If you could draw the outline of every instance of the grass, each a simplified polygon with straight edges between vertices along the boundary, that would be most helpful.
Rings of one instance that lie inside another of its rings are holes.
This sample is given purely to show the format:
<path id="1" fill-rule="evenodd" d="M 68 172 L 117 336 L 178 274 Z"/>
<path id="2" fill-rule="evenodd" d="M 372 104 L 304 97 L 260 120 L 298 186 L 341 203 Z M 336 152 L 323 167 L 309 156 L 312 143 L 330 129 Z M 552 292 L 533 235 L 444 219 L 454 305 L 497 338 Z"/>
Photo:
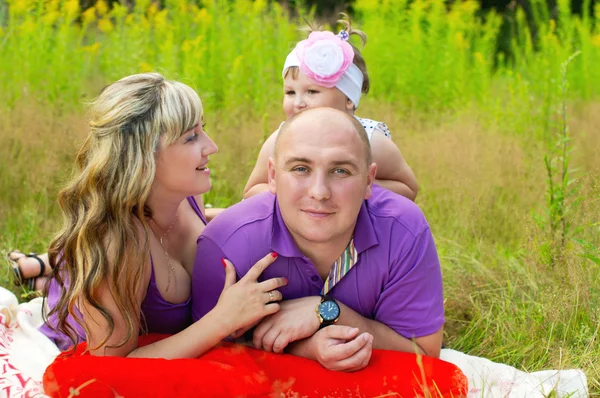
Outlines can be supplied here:
<path id="1" fill-rule="evenodd" d="M 559 1 L 558 19 L 550 19 L 548 10 L 535 2 L 536 41 L 532 41 L 523 12 L 519 8 L 508 17 L 494 14 L 480 15 L 476 2 L 462 1 L 449 8 L 439 0 L 404 2 L 358 0 L 356 5 L 357 25 L 370 36 L 365 53 L 372 81 L 372 91 L 361 104 L 359 115 L 385 121 L 420 181 L 420 192 L 417 201 L 426 214 L 436 238 L 444 275 L 447 320 L 445 341 L 449 347 L 531 371 L 550 368 L 582 368 L 587 374 L 591 395 L 600 396 L 600 348 L 599 339 L 600 271 L 600 162 L 598 158 L 600 115 L 600 3 L 594 15 L 572 16 L 565 1 Z M 205 200 L 218 207 L 237 202 L 263 139 L 282 121 L 280 69 L 287 51 L 299 36 L 295 21 L 287 18 L 285 9 L 259 1 L 206 1 L 203 6 L 171 0 L 162 11 L 147 1 L 139 1 L 131 12 L 123 8 L 108 9 L 101 1 L 91 11 L 79 10 L 75 0 L 13 0 L 0 4 L 0 179 L 0 249 L 16 248 L 43 252 L 61 220 L 55 201 L 57 190 L 69 174 L 76 148 L 86 134 L 84 99 L 94 96 L 103 84 L 130 73 L 154 69 L 194 85 L 204 100 L 208 131 L 220 147 L 213 166 L 213 188 Z M 570 175 L 577 178 L 580 189 L 570 201 L 578 201 L 567 217 L 572 232 L 554 266 L 548 261 L 547 248 L 553 242 L 539 216 L 546 213 L 547 172 L 544 161 L 560 133 L 562 99 L 566 100 L 571 141 Z M 502 23 L 513 32 L 510 55 L 495 52 Z M 576 51 L 582 52 L 569 66 L 567 95 L 561 93 L 560 65 Z M 9 267 L 0 272 L 0 285 L 9 286 Z"/>

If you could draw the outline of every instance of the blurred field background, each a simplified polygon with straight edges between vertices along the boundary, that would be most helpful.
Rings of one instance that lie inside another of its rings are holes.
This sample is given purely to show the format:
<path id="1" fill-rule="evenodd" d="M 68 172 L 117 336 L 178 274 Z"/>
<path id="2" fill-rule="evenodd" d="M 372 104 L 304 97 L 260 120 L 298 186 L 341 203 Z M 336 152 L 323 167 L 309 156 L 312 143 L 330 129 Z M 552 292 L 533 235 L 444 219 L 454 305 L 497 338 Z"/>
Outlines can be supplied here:
<path id="1" fill-rule="evenodd" d="M 353 4 L 354 22 L 370 36 L 364 51 L 372 86 L 357 115 L 385 121 L 421 184 L 417 200 L 433 228 L 443 265 L 447 313 L 446 346 L 531 371 L 549 368 L 584 368 L 592 395 L 600 396 L 600 179 L 600 4 L 586 0 L 576 16 L 567 0 L 559 0 L 551 6 L 532 0 L 526 13 L 519 3 L 511 3 L 510 12 L 481 11 L 476 1 L 411 0 L 357 0 Z M 0 251 L 15 248 L 43 252 L 61 220 L 55 201 L 57 191 L 70 173 L 75 151 L 86 133 L 85 103 L 105 84 L 129 74 L 154 70 L 192 85 L 204 100 L 207 129 L 221 149 L 212 159 L 213 189 L 205 198 L 213 206 L 228 206 L 238 201 L 263 139 L 283 120 L 280 71 L 285 57 L 296 41 L 305 36 L 296 29 L 315 15 L 310 9 L 291 9 L 263 0 L 208 0 L 198 4 L 181 0 L 167 0 L 163 6 L 142 0 L 129 7 L 100 1 L 83 10 L 76 0 L 0 0 Z M 0 273 L 0 286 L 10 286 L 9 263 Z"/>

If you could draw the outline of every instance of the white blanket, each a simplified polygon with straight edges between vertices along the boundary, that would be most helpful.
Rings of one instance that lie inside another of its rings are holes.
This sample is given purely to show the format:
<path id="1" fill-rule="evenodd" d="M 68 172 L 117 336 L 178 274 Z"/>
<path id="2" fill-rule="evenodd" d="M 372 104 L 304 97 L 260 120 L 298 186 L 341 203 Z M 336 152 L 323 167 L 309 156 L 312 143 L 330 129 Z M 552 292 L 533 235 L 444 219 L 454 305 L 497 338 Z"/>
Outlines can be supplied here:
<path id="1" fill-rule="evenodd" d="M 7 289 L 0 287 L 0 388 L 0 396 L 9 398 L 46 397 L 42 392 L 42 377 L 46 368 L 58 354 L 59 350 L 53 343 L 37 330 L 43 322 L 41 314 L 42 298 L 35 299 L 27 303 L 18 304 L 17 298 Z M 469 385 L 468 398 L 483 397 L 546 397 L 553 389 L 559 397 L 579 398 L 588 396 L 586 375 L 580 370 L 552 370 L 529 373 L 524 372 L 503 364 L 495 363 L 486 359 L 468 355 L 449 349 L 442 349 L 441 358 L 458 366 L 467 377 Z"/>

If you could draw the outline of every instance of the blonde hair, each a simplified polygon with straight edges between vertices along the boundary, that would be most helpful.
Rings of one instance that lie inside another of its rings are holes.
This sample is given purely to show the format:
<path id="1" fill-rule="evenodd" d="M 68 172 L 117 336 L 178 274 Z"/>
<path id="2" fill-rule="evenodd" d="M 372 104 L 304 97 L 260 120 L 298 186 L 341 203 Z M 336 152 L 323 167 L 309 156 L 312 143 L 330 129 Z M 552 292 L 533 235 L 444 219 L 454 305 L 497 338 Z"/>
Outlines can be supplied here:
<path id="1" fill-rule="evenodd" d="M 354 57 L 353 62 L 361 71 L 364 77 L 361 92 L 366 95 L 370 89 L 370 82 L 365 61 L 359 49 L 349 41 L 348 41 L 354 52 Z M 352 23 L 348 15 L 344 13 L 340 13 L 340 18 L 337 23 L 343 25 L 343 30 L 347 32 L 350 36 L 355 35 L 360 38 L 363 47 L 366 45 L 367 37 L 363 31 L 353 28 Z M 291 73 L 291 78 L 296 79 L 299 72 L 299 67 L 295 66 L 291 66 L 284 72 L 284 79 Z M 322 31 L 323 29 L 323 25 L 316 23 L 307 23 L 308 27 L 301 29 L 309 32 Z"/>
<path id="2" fill-rule="evenodd" d="M 53 277 L 60 289 L 60 296 L 56 305 L 45 317 L 56 314 L 57 322 L 53 327 L 68 336 L 75 345 L 78 341 L 74 327 L 67 320 L 69 313 L 89 336 L 89 330 L 76 309 L 77 304 L 83 302 L 98 310 L 109 326 L 109 332 L 98 346 L 104 345 L 114 330 L 114 319 L 99 301 L 99 288 L 105 285 L 125 320 L 127 331 L 126 337 L 115 346 L 121 346 L 132 337 L 135 322 L 140 322 L 140 311 L 135 292 L 139 291 L 143 275 L 143 267 L 149 253 L 147 217 L 152 215 L 146 204 L 155 175 L 155 152 L 163 145 L 169 145 L 199 122 L 203 110 L 199 97 L 190 87 L 182 83 L 167 80 L 157 72 L 128 76 L 104 88 L 91 104 L 90 115 L 90 133 L 76 156 L 77 170 L 74 177 L 58 195 L 58 202 L 63 212 L 64 220 L 63 227 L 50 243 L 49 254 L 50 262 L 55 270 Z M 146 236 L 140 236 L 135 219 L 140 220 Z"/>

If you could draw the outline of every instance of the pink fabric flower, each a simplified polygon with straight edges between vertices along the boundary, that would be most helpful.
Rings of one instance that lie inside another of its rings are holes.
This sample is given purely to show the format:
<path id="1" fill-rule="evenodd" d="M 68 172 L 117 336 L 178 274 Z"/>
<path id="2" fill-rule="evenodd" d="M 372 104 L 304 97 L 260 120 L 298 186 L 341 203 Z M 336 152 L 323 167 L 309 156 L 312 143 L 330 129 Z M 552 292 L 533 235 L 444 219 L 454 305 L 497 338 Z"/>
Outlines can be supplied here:
<path id="1" fill-rule="evenodd" d="M 312 32 L 307 39 L 298 43 L 295 49 L 298 58 L 300 62 L 300 70 L 315 83 L 321 86 L 329 88 L 334 87 L 341 77 L 353 62 L 354 52 L 350 44 L 331 32 L 325 31 L 320 31 L 316 32 Z"/>

